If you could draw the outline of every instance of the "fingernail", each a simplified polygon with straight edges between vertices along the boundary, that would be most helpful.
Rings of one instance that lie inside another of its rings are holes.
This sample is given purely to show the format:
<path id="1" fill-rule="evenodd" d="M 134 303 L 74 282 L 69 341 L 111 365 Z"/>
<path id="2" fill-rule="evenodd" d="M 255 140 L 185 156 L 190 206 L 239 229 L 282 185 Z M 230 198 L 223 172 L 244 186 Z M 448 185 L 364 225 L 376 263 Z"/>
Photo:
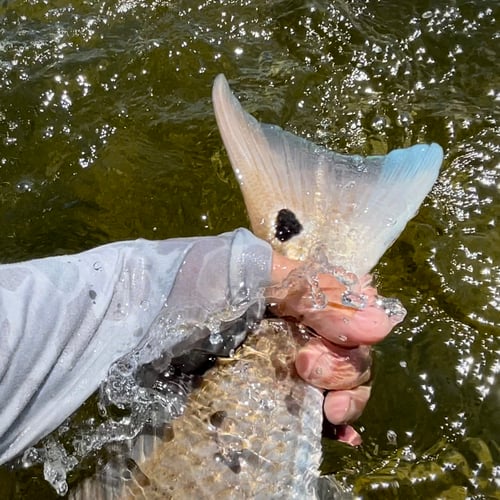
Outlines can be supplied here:
<path id="1" fill-rule="evenodd" d="M 333 397 L 329 398 L 330 400 L 324 402 L 328 403 L 325 406 L 325 413 L 329 421 L 335 424 L 339 425 L 345 423 L 347 420 L 351 406 L 352 398 L 348 395 L 338 395 L 338 394 Z"/>

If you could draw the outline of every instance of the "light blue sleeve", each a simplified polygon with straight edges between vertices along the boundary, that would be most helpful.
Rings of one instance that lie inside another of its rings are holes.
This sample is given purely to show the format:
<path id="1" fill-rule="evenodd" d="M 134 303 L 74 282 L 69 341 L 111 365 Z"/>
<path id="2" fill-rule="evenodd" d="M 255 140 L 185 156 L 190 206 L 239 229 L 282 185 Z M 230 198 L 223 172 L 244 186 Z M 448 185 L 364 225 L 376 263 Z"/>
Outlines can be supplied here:
<path id="1" fill-rule="evenodd" d="M 178 345 L 188 346 L 191 327 L 198 327 L 241 316 L 252 303 L 262 302 L 262 290 L 270 280 L 272 253 L 270 246 L 243 229 L 215 237 L 191 238 L 156 241 L 139 240 L 109 244 L 79 254 L 59 256 L 0 266 L 0 464 L 10 460 L 53 430 L 72 413 L 100 386 L 113 362 L 143 344 L 151 347 L 150 358 L 159 355 L 158 350 L 173 352 Z"/>

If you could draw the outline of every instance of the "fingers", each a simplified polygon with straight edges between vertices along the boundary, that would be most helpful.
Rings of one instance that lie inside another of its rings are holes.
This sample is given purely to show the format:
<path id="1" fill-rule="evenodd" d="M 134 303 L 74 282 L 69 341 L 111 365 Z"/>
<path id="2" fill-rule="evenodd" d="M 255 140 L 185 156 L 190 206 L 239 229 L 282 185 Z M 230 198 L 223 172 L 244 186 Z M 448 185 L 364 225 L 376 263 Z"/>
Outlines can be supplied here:
<path id="1" fill-rule="evenodd" d="M 352 426 L 348 425 L 340 425 L 335 427 L 335 435 L 337 440 L 343 442 L 352 446 L 358 446 L 362 444 L 362 439 L 360 435 Z"/>
<path id="2" fill-rule="evenodd" d="M 298 374 L 307 382 L 319 388 L 330 390 L 324 399 L 324 413 L 327 420 L 336 426 L 336 439 L 356 447 L 361 444 L 362 440 L 360 435 L 354 428 L 347 424 L 359 418 L 363 411 L 370 396 L 370 387 L 366 385 L 359 385 L 368 381 L 370 376 L 371 356 L 371 349 L 367 346 L 360 346 L 356 348 L 346 349 L 333 344 L 321 338 L 313 338 L 303 347 L 298 352 L 295 363 Z"/>
<path id="3" fill-rule="evenodd" d="M 351 389 L 369 380 L 371 361 L 370 348 L 366 346 L 359 346 L 355 348 L 346 349 L 333 344 L 321 338 L 313 338 L 297 353 L 295 364 L 299 376 L 309 383 L 321 389 L 334 390 L 344 390 Z"/>
<path id="4" fill-rule="evenodd" d="M 285 298 L 277 301 L 274 311 L 279 315 L 295 317 L 305 325 L 316 331 L 319 335 L 336 344 L 345 347 L 352 347 L 363 344 L 371 345 L 381 341 L 402 318 L 395 316 L 388 315 L 384 309 L 377 304 L 377 292 L 375 288 L 369 285 L 370 275 L 363 276 L 351 290 L 347 293 L 347 287 L 336 279 L 333 275 L 321 274 L 318 277 L 318 286 L 324 296 L 325 307 L 315 307 L 311 300 L 310 291 L 305 290 L 303 282 L 297 282 L 295 287 L 290 288 Z M 361 301 L 359 307 L 345 305 L 346 299 L 345 294 L 355 301 Z"/>
<path id="5" fill-rule="evenodd" d="M 314 330 L 323 337 L 336 344 L 348 347 L 356 346 L 361 344 L 370 345 L 377 343 L 387 336 L 394 324 L 384 311 L 370 304 L 364 309 L 357 310 L 352 308 L 329 306 L 322 310 L 315 310 L 311 309 L 304 314 L 302 322 Z"/>
<path id="6" fill-rule="evenodd" d="M 375 288 L 369 285 L 370 276 L 366 275 L 361 278 L 353 297 L 363 301 L 363 306 L 357 308 L 344 305 L 344 293 L 348 290 L 331 275 L 319 275 L 319 285 L 325 296 L 327 306 L 323 309 L 309 308 L 303 312 L 303 323 L 313 329 L 323 337 L 336 344 L 347 347 L 357 346 L 361 344 L 370 345 L 377 343 L 387 336 L 395 324 L 394 318 L 387 315 L 384 309 L 377 305 L 377 292 Z"/>
<path id="7" fill-rule="evenodd" d="M 357 420 L 362 413 L 370 396 L 371 387 L 364 385 L 353 389 L 342 391 L 336 391 L 330 392 L 326 395 L 324 403 L 324 413 L 329 422 L 336 425 L 340 425 Z"/>

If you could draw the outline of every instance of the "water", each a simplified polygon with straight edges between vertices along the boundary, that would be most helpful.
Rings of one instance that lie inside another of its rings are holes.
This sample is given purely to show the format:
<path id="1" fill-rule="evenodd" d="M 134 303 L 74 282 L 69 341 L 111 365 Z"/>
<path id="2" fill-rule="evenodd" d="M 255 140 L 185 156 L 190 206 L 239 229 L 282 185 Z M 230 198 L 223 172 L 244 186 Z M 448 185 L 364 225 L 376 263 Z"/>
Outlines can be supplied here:
<path id="1" fill-rule="evenodd" d="M 137 237 L 156 238 L 219 233 L 246 224 L 244 207 L 215 126 L 210 100 L 210 87 L 217 72 L 224 72 L 249 112 L 342 153 L 376 154 L 419 141 L 437 141 L 447 152 L 440 179 L 418 215 L 375 270 L 382 296 L 399 298 L 408 312 L 405 322 L 378 348 L 372 399 L 359 424 L 365 444 L 356 451 L 325 439 L 323 470 L 334 471 L 365 498 L 452 496 L 494 495 L 499 477 L 500 394 L 498 387 L 499 358 L 500 252 L 498 225 L 500 178 L 500 115 L 499 8 L 496 2 L 483 0 L 403 1 L 387 0 L 246 2 L 130 1 L 9 1 L 0 6 L 0 248 L 3 262 L 85 249 L 106 242 Z M 43 471 L 12 472 L 0 469 L 0 498 L 53 498 L 54 493 L 43 484 Z"/>

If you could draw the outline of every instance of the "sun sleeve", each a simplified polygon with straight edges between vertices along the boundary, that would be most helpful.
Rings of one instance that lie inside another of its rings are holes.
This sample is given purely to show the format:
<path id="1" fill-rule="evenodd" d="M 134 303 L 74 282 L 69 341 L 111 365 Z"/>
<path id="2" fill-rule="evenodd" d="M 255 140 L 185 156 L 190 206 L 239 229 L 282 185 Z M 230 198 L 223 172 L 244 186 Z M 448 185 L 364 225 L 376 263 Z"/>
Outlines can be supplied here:
<path id="1" fill-rule="evenodd" d="M 189 345 L 190 326 L 199 331 L 205 324 L 240 316 L 252 304 L 262 304 L 262 290 L 270 280 L 272 253 L 270 246 L 243 229 L 217 236 L 156 241 L 141 240 L 113 243 L 78 254 L 59 256 L 0 266 L 0 464 L 8 461 L 52 431 L 84 402 L 99 386 L 115 361 L 139 346 L 153 346 L 158 339 L 161 349 L 173 351 L 179 345 Z M 153 348 L 149 357 L 159 354 Z"/>

